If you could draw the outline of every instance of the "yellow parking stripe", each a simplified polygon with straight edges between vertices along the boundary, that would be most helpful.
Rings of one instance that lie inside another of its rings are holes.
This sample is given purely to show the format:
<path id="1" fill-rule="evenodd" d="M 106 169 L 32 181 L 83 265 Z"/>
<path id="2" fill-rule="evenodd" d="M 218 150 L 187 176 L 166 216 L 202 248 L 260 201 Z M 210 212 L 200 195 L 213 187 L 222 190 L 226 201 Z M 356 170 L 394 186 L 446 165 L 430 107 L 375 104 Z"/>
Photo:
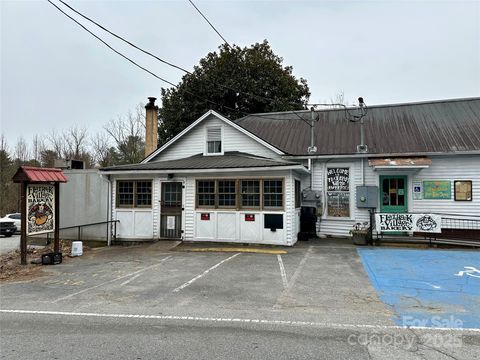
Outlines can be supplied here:
<path id="1" fill-rule="evenodd" d="M 174 251 L 197 252 L 229 252 L 250 253 L 254 253 L 269 254 L 276 255 L 285 254 L 288 252 L 284 250 L 265 249 L 255 248 L 229 247 L 223 247 L 201 248 L 190 248 L 185 247 L 181 248 L 175 248 Z"/>

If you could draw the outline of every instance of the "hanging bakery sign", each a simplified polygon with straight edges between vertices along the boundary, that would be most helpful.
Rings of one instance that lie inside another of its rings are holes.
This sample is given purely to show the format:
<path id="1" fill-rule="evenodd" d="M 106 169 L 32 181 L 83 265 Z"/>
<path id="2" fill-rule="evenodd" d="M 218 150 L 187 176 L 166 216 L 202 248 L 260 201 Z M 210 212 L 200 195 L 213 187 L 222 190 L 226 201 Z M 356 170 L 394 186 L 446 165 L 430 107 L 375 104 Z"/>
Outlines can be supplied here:
<path id="1" fill-rule="evenodd" d="M 421 214 L 399 213 L 379 213 L 375 215 L 376 230 L 379 232 L 395 232 L 399 231 L 404 232 L 418 232 L 441 233 L 441 216 L 437 214 Z"/>
<path id="2" fill-rule="evenodd" d="M 27 235 L 39 234 L 54 231 L 55 223 L 54 209 L 55 199 L 55 192 L 54 185 L 50 185 L 28 184 L 26 190 L 26 203 L 27 225 Z"/>

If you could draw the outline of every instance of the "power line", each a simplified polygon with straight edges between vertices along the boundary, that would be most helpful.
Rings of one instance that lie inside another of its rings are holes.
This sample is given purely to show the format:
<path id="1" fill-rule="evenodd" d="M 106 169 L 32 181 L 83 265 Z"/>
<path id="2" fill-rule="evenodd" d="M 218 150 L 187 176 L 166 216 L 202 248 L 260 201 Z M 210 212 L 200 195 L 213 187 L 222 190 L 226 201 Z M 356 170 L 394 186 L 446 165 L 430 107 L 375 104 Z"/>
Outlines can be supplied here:
<path id="1" fill-rule="evenodd" d="M 199 9 L 193 2 L 192 0 L 188 0 L 191 4 L 197 11 L 205 20 L 210 26 L 218 35 L 227 45 L 231 48 L 230 44 L 227 41 L 213 25 L 207 18 Z"/>
<path id="2" fill-rule="evenodd" d="M 131 46 L 140 51 L 148 55 L 165 64 L 175 68 L 189 74 L 192 74 L 189 71 L 179 66 L 165 60 L 148 51 L 143 49 L 119 35 L 111 31 L 102 25 L 85 15 L 71 6 L 67 3 L 62 0 L 58 1 L 80 16 L 94 24 L 101 29 L 115 37 Z"/>
<path id="3" fill-rule="evenodd" d="M 114 48 L 101 38 L 95 34 L 78 21 L 68 14 L 61 9 L 55 4 L 51 0 L 47 0 L 48 2 L 64 15 L 74 22 L 91 35 L 101 42 L 107 47 L 118 55 L 125 59 L 139 68 L 144 71 L 148 73 L 158 79 L 178 89 L 179 89 L 179 86 L 161 77 L 139 64 L 122 53 Z M 220 104 L 208 99 L 202 97 L 194 93 L 184 89 L 185 92 L 194 96 L 202 100 L 212 104 L 229 110 L 236 111 L 243 114 L 247 114 L 237 109 L 231 108 L 227 106 Z"/>
<path id="4" fill-rule="evenodd" d="M 144 49 L 136 45 L 130 41 L 112 31 L 79 11 L 64 1 L 63 0 L 59 0 L 62 4 L 77 14 L 106 32 L 136 49 L 167 65 L 182 71 L 192 76 L 193 73 L 181 67 L 163 59 L 147 50 Z M 59 8 L 49 0 L 47 0 L 65 15 L 75 22 L 115 52 L 154 76 L 177 88 L 177 86 L 159 77 L 147 69 L 141 67 L 137 64 L 114 49 L 104 41 L 94 34 L 73 18 Z M 243 91 L 212 81 L 212 83 L 219 86 L 237 93 L 270 102 L 271 103 L 277 100 L 275 99 Z M 249 114 L 239 110 L 228 107 L 224 105 L 216 104 L 218 106 L 244 114 Z M 293 110 L 291 110 L 297 117 L 306 122 L 308 122 Z M 298 104 L 291 102 L 293 106 Z M 197 97 L 199 97 L 198 95 L 191 93 Z M 207 101 L 211 103 L 215 103 L 209 100 Z"/>

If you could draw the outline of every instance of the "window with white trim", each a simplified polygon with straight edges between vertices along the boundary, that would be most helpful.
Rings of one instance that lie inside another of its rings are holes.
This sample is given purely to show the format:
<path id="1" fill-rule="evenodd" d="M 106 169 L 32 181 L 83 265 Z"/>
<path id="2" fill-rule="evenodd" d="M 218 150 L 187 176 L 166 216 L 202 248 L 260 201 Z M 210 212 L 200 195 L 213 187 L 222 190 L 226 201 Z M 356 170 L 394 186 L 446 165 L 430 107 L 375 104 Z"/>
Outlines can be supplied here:
<path id="1" fill-rule="evenodd" d="M 221 154 L 222 152 L 222 131 L 221 127 L 207 127 L 207 154 Z"/>
<path id="2" fill-rule="evenodd" d="M 350 218 L 350 167 L 332 167 L 327 169 L 327 215 L 330 217 L 337 217 Z"/>

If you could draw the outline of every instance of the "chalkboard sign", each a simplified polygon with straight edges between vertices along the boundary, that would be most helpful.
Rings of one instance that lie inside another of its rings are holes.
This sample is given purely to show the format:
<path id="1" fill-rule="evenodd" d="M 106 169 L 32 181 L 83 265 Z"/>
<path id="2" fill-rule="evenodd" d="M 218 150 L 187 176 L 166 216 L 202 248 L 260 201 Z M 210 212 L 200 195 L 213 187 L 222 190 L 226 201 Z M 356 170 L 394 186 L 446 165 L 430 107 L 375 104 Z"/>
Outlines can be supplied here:
<path id="1" fill-rule="evenodd" d="M 327 191 L 338 191 L 349 192 L 349 168 L 328 168 L 327 173 Z"/>
<path id="2" fill-rule="evenodd" d="M 451 181 L 423 181 L 424 195 L 424 199 L 451 199 Z"/>
<path id="3" fill-rule="evenodd" d="M 337 217 L 350 217 L 350 192 L 327 192 L 327 197 L 328 213 L 327 211 L 328 216 Z"/>

